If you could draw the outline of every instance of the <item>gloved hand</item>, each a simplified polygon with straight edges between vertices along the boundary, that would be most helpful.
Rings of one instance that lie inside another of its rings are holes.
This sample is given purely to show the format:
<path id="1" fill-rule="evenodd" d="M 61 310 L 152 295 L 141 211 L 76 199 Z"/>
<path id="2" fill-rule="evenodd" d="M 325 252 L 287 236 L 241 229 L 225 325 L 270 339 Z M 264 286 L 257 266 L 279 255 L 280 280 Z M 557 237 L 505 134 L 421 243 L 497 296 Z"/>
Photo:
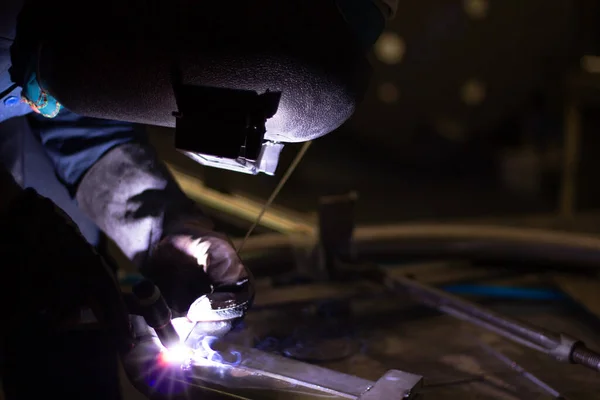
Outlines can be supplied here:
<path id="1" fill-rule="evenodd" d="M 103 231 L 109 235 L 124 253 L 148 279 L 158 286 L 169 306 L 178 314 L 184 316 L 193 302 L 203 296 L 218 296 L 223 304 L 223 297 L 252 299 L 253 293 L 250 274 L 243 266 L 227 237 L 213 231 L 211 223 L 191 199 L 183 193 L 167 169 L 158 159 L 153 149 L 141 143 L 129 143 L 115 148 L 102 157 L 86 174 L 79 185 L 76 196 L 79 206 Z M 208 318 L 216 322 L 225 322 L 229 328 L 240 316 L 234 316 L 217 321 L 210 314 L 191 316 L 201 322 Z"/>
<path id="2" fill-rule="evenodd" d="M 187 316 L 192 322 L 215 322 L 228 321 L 232 323 L 239 318 L 239 314 L 227 315 L 217 315 L 209 309 L 203 310 L 201 305 L 209 306 L 209 302 L 199 302 L 190 310 L 192 303 L 205 296 L 209 300 L 218 298 L 219 302 L 227 301 L 248 303 L 254 297 L 250 273 L 243 265 L 227 237 L 219 233 L 197 227 L 193 233 L 170 235 L 161 240 L 152 252 L 147 263 L 141 268 L 141 272 L 158 286 L 168 304 L 176 316 Z"/>

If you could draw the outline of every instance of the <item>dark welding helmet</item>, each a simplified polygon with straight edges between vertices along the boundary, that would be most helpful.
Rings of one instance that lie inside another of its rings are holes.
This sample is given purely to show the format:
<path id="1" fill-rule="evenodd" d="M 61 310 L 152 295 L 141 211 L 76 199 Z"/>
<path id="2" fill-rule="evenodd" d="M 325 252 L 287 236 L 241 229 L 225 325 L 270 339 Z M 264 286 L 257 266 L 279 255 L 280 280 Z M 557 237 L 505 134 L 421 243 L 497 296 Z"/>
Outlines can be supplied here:
<path id="1" fill-rule="evenodd" d="M 175 146 L 202 164 L 254 174 L 261 172 L 273 175 L 284 143 L 309 141 L 333 131 L 351 116 L 367 87 L 370 71 L 366 55 L 385 26 L 385 13 L 379 0 L 260 0 L 253 1 L 149 0 L 107 0 L 99 2 L 83 2 L 76 0 L 45 2 L 33 0 L 35 5 L 22 13 L 18 27 L 17 43 L 13 52 L 13 72 L 23 68 L 19 54 L 35 53 L 37 78 L 44 89 L 66 108 L 80 115 L 176 128 Z"/>

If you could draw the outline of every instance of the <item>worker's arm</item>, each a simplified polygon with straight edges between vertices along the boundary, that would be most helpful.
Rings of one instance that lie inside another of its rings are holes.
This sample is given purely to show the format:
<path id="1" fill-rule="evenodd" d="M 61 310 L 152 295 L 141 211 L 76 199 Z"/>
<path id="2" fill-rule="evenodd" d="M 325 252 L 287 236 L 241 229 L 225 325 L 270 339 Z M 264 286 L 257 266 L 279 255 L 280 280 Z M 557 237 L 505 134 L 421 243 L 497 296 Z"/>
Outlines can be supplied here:
<path id="1" fill-rule="evenodd" d="M 185 312 L 190 304 L 203 293 L 207 281 L 216 286 L 233 284 L 246 278 L 247 274 L 233 248 L 224 236 L 212 231 L 212 224 L 195 204 L 184 194 L 146 139 L 143 130 L 132 124 L 81 117 L 64 110 L 55 118 L 33 117 L 32 126 L 53 162 L 58 175 L 75 197 L 80 207 L 119 247 L 144 273 L 158 285 L 169 303 L 176 311 Z M 205 251 L 209 261 L 199 256 L 198 251 Z"/>
<path id="2" fill-rule="evenodd" d="M 46 118 L 36 113 L 29 114 L 28 118 L 33 132 L 38 138 L 55 167 L 56 174 L 73 196 L 76 192 L 78 185 L 86 172 L 101 158 L 110 150 L 122 144 L 134 142 L 143 142 L 146 137 L 142 127 L 129 123 L 82 117 L 64 109 L 54 118 Z"/>

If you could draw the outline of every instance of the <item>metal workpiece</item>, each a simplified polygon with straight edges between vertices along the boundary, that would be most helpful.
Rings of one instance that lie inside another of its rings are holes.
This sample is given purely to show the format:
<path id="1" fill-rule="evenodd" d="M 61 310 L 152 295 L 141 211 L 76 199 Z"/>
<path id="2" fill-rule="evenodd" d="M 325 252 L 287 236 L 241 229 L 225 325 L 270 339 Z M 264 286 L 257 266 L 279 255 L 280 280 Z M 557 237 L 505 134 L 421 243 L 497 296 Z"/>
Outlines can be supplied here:
<path id="1" fill-rule="evenodd" d="M 195 360 L 190 372 L 194 385 L 191 385 L 192 390 L 203 385 L 210 385 L 225 388 L 228 393 L 250 399 L 307 399 L 318 398 L 341 399 L 385 399 L 393 400 L 406 399 L 408 395 L 416 394 L 422 377 L 398 371 L 391 371 L 380 381 L 374 382 L 313 365 L 285 358 L 261 351 L 223 343 L 213 345 L 214 355 Z M 363 397 L 370 392 L 369 396 L 379 393 L 387 393 L 384 397 Z"/>
<path id="2" fill-rule="evenodd" d="M 375 400 L 400 398 L 405 399 L 415 399 L 418 394 L 418 389 L 422 387 L 423 379 L 421 376 L 408 373 L 396 370 L 390 370 L 369 389 L 364 394 L 359 397 L 359 400 Z"/>
<path id="3" fill-rule="evenodd" d="M 140 319 L 133 318 L 132 322 L 136 328 L 138 340 L 137 345 L 123 361 L 125 369 L 130 379 L 138 389 L 153 399 L 188 399 L 192 398 L 217 399 L 304 400 L 313 399 L 375 399 L 397 400 L 410 398 L 417 393 L 422 377 L 398 371 L 390 371 L 380 380 L 376 382 L 349 375 L 253 349 L 207 338 L 201 347 L 196 350 L 191 360 L 184 363 L 175 358 L 170 358 L 153 333 Z M 372 397 L 378 393 L 390 393 L 392 396 Z"/>
<path id="4" fill-rule="evenodd" d="M 217 358 L 210 356 L 204 360 L 198 360 L 192 369 L 197 379 L 225 385 L 229 389 L 238 389 L 243 391 L 249 389 L 259 389 L 261 393 L 295 391 L 299 398 L 309 398 L 313 396 L 325 395 L 335 398 L 356 399 L 373 385 L 372 381 L 344 374 L 320 367 L 278 356 L 255 349 L 250 349 L 228 344 L 216 344 L 212 347 L 216 350 Z M 217 359 L 226 357 L 235 358 L 236 363 L 227 363 Z M 253 398 L 279 398 L 272 393 L 266 397 L 250 397 Z M 293 396 L 284 398 L 296 398 Z"/>
<path id="5" fill-rule="evenodd" d="M 580 341 L 564 334 L 551 332 L 502 315 L 493 311 L 447 293 L 441 290 L 421 284 L 408 278 L 397 276 L 392 276 L 382 273 L 384 283 L 387 287 L 405 292 L 413 299 L 447 314 L 481 327 L 522 345 L 547 354 L 562 362 L 567 362 L 579 364 L 595 370 L 600 370 L 600 355 L 590 350 Z"/>

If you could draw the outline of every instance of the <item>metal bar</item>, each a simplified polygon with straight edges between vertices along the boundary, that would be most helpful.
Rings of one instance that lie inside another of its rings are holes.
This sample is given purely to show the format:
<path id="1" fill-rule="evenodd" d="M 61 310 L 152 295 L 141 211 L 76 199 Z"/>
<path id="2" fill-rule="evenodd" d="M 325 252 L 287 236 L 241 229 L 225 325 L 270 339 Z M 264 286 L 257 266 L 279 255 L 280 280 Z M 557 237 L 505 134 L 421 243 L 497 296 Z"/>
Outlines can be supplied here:
<path id="1" fill-rule="evenodd" d="M 407 291 L 409 295 L 423 303 L 440 311 L 488 329 L 508 339 L 550 355 L 558 361 L 578 364 L 600 372 L 600 354 L 589 349 L 579 340 L 566 335 L 547 331 L 499 314 L 431 287 L 426 286 L 412 280 L 399 277 L 395 278 L 388 277 L 382 270 L 382 280 L 387 287 Z"/>
<path id="2" fill-rule="evenodd" d="M 565 399 L 559 392 L 554 389 L 539 378 L 534 375 L 526 370 L 515 361 L 511 359 L 502 353 L 498 351 L 491 346 L 484 343 L 480 341 L 480 345 L 483 349 L 520 375 L 554 398 L 558 398 Z"/>
<path id="3" fill-rule="evenodd" d="M 514 342 L 530 348 L 540 352 L 546 353 L 549 351 L 545 348 L 537 345 L 493 324 L 480 320 L 466 313 L 457 310 L 451 307 L 440 307 L 438 310 L 463 321 L 468 322 L 501 336 Z"/>
<path id="4" fill-rule="evenodd" d="M 189 363 L 175 353 L 166 353 L 153 331 L 148 328 L 141 317 L 134 317 L 132 323 L 137 339 L 136 345 L 122 360 L 127 376 L 136 388 L 153 399 L 167 399 L 172 400 L 201 398 L 206 400 L 213 399 L 305 400 L 322 398 L 331 399 L 362 399 L 368 393 L 367 400 L 379 392 L 391 393 L 385 400 L 404 400 L 416 395 L 422 383 L 422 377 L 396 370 L 391 370 L 377 382 L 364 379 L 246 347 L 207 337 L 193 353 Z"/>
<path id="5" fill-rule="evenodd" d="M 330 398 L 349 399 L 356 399 L 373 386 L 374 382 L 353 376 L 278 356 L 258 350 L 224 343 L 213 345 L 214 353 L 208 352 L 207 357 L 195 359 L 194 364 L 190 371 L 189 378 L 196 387 L 215 386 L 225 388 L 228 393 L 243 397 L 272 399 L 285 398 L 310 398 L 326 396 Z M 297 397 L 290 397 L 293 393 Z"/>
<path id="6" fill-rule="evenodd" d="M 322 398 L 364 400 L 385 398 L 387 400 L 407 400 L 416 397 L 422 385 L 422 377 L 397 370 L 390 370 L 381 379 L 376 382 L 341 373 L 313 365 L 285 358 L 258 350 L 221 342 L 205 348 L 204 357 L 195 357 L 192 365 L 184 375 L 176 373 L 166 377 L 170 382 L 166 387 L 175 387 L 181 384 L 187 389 L 174 396 L 172 392 L 168 399 L 221 398 L 276 400 L 305 400 Z M 384 394 L 383 398 L 377 394 Z"/>
<path id="7" fill-rule="evenodd" d="M 217 399 L 301 400 L 318 399 L 358 399 L 374 387 L 378 390 L 391 390 L 395 387 L 395 394 L 385 400 L 403 400 L 417 394 L 421 383 L 421 377 L 392 369 L 380 380 L 376 382 L 341 373 L 317 366 L 285 358 L 258 350 L 223 342 L 206 342 L 197 350 L 190 364 L 180 360 L 165 361 L 159 341 L 146 326 L 134 321 L 139 341 L 133 349 L 123 360 L 123 366 L 132 384 L 143 393 L 153 399 L 186 400 L 200 398 L 204 400 Z"/>
<path id="8" fill-rule="evenodd" d="M 516 340 L 523 344 L 538 350 L 552 351 L 562 343 L 560 335 L 545 331 L 501 315 L 472 303 L 436 289 L 402 277 L 392 277 L 386 276 L 386 286 L 407 291 L 412 296 L 432 307 L 446 313 L 468 320 L 473 323 L 489 328 L 493 327 L 495 332 L 511 340 Z"/>
<path id="9" fill-rule="evenodd" d="M 381 378 L 366 392 L 360 396 L 358 400 L 371 400 L 394 399 L 400 399 L 409 400 L 418 396 L 423 383 L 423 379 L 421 376 L 394 370 L 389 371 Z"/>

